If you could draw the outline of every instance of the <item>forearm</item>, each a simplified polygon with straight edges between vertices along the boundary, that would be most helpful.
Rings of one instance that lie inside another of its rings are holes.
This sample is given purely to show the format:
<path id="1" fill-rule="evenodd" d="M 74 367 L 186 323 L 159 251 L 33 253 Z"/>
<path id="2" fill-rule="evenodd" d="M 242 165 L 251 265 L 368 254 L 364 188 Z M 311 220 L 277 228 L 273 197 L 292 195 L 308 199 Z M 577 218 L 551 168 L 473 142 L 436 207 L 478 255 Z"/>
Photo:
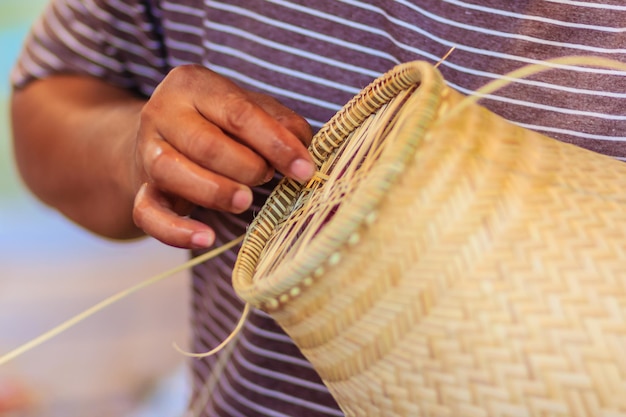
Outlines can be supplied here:
<path id="1" fill-rule="evenodd" d="M 71 76 L 58 76 L 32 83 L 22 90 L 14 92 L 12 99 L 12 118 L 15 154 L 19 170 L 26 184 L 42 201 L 54 207 L 75 222 L 98 234 L 112 238 L 130 238 L 139 236 L 143 233 L 134 225 L 132 218 L 133 201 L 137 186 L 133 171 L 135 138 L 139 122 L 139 115 L 144 102 L 128 92 L 91 78 Z"/>

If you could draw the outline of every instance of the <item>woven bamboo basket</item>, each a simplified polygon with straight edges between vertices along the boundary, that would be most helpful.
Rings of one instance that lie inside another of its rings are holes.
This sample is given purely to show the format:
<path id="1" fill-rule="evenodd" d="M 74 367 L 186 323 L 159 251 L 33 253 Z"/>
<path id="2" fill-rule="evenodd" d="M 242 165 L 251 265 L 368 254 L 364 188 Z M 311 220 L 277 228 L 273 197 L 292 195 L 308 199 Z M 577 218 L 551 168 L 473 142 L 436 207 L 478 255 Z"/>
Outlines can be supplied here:
<path id="1" fill-rule="evenodd" d="M 233 281 L 237 293 L 251 305 L 267 311 L 291 337 L 311 362 L 347 416 L 625 416 L 626 408 L 626 164 L 520 128 L 473 103 L 446 86 L 439 72 L 428 63 L 414 62 L 398 66 L 363 90 L 317 134 L 310 148 L 320 171 L 307 185 L 283 179 L 249 229 L 234 270 Z"/>

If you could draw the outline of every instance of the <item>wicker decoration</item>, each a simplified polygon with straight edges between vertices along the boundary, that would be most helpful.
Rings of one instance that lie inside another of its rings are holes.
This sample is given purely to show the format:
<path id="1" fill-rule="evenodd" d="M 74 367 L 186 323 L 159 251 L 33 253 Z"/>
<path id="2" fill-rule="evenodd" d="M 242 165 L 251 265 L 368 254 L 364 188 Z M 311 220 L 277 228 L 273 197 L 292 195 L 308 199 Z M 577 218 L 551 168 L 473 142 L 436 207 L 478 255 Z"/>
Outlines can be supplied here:
<path id="1" fill-rule="evenodd" d="M 306 185 L 286 179 L 277 187 L 249 229 L 234 270 L 234 287 L 245 301 L 268 312 L 285 329 L 313 365 L 347 416 L 594 416 L 626 416 L 626 164 L 519 128 L 475 104 L 459 107 L 464 97 L 447 87 L 438 71 L 427 63 L 415 62 L 396 67 L 360 93 L 317 134 L 311 148 L 320 173 Z"/>

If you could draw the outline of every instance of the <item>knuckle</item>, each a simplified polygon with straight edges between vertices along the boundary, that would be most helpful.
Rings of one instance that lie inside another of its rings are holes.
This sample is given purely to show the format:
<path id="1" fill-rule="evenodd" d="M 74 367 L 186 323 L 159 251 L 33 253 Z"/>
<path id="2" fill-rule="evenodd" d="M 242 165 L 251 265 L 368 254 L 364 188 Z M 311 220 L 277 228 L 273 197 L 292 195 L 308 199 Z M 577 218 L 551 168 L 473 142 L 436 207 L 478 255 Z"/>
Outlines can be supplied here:
<path id="1" fill-rule="evenodd" d="M 294 153 L 294 148 L 285 140 L 283 140 L 277 136 L 276 136 L 266 141 L 266 145 L 270 154 L 276 159 L 274 160 L 290 159 Z"/>
<path id="2" fill-rule="evenodd" d="M 224 96 L 223 106 L 224 118 L 226 124 L 225 128 L 229 131 L 234 132 L 241 132 L 250 122 L 255 117 L 256 105 L 244 96 L 236 93 L 229 93 Z"/>
<path id="3" fill-rule="evenodd" d="M 158 182 L 164 178 L 172 164 L 172 157 L 166 148 L 162 144 L 152 143 L 144 154 L 144 168 L 148 175 L 153 181 Z"/>
<path id="4" fill-rule="evenodd" d="M 206 165 L 211 161 L 218 157 L 223 151 L 224 146 L 222 142 L 216 139 L 215 137 L 200 126 L 190 129 L 185 133 L 187 143 L 186 147 L 189 157 L 194 160 Z"/>
<path id="5" fill-rule="evenodd" d="M 161 106 L 157 96 L 153 96 L 152 98 L 147 101 L 141 109 L 139 118 L 140 120 L 140 126 L 149 126 L 154 124 L 154 121 L 158 120 L 159 115 L 161 111 Z"/>
<path id="6" fill-rule="evenodd" d="M 201 205 L 206 208 L 210 209 L 225 210 L 230 210 L 232 198 L 234 193 L 233 187 L 228 186 L 229 181 L 224 179 L 215 179 L 207 183 L 206 182 L 202 198 Z"/>
<path id="7" fill-rule="evenodd" d="M 180 95 L 182 91 L 193 94 L 200 91 L 204 91 L 211 86 L 214 73 L 205 67 L 197 64 L 186 64 L 175 67 L 170 71 L 159 85 L 155 91 L 156 95 L 166 97 Z M 164 104 L 170 105 L 172 100 L 164 100 Z"/>
<path id="8" fill-rule="evenodd" d="M 223 206 L 224 196 L 224 190 L 217 182 L 213 181 L 207 188 L 206 192 L 204 194 L 204 203 L 203 205 L 207 208 L 220 208 Z"/>
<path id="9" fill-rule="evenodd" d="M 186 84 L 193 84 L 200 74 L 205 71 L 205 68 L 200 65 L 196 64 L 186 64 L 174 67 L 167 75 L 163 82 L 170 83 L 177 85 Z"/>

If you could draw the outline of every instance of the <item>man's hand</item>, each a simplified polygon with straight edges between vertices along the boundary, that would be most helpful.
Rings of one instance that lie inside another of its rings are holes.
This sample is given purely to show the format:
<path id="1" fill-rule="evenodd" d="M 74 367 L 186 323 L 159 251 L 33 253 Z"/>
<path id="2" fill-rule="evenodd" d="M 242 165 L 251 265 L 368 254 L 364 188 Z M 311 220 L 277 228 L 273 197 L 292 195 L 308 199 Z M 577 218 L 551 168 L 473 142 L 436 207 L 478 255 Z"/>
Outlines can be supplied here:
<path id="1" fill-rule="evenodd" d="M 310 142 L 311 130 L 305 120 L 269 97 L 245 91 L 226 79 L 202 67 L 191 65 L 175 68 L 162 82 L 142 110 L 136 149 L 137 183 L 141 184 L 135 201 L 133 214 L 135 223 L 149 234 L 171 245 L 185 247 L 203 247 L 213 244 L 214 236 L 211 227 L 184 217 L 194 205 L 236 213 L 247 210 L 253 201 L 250 187 L 265 183 L 273 177 L 275 169 L 288 176 L 303 181 L 312 177 L 314 168 L 305 146 Z"/>
<path id="2" fill-rule="evenodd" d="M 305 120 L 270 97 L 246 91 L 206 68 L 190 65 L 174 69 L 162 82 L 148 101 L 144 100 L 127 91 L 95 78 L 71 75 L 60 75 L 33 82 L 23 89 L 14 92 L 12 99 L 12 120 L 16 158 L 22 177 L 36 195 L 82 226 L 103 236 L 126 239 L 139 236 L 145 232 L 170 245 L 188 248 L 209 246 L 215 241 L 212 227 L 186 217 L 194 206 L 239 213 L 247 209 L 252 201 L 251 187 L 268 181 L 276 170 L 297 180 L 307 180 L 313 173 L 313 166 L 305 145 L 311 140 L 311 130 Z"/>

